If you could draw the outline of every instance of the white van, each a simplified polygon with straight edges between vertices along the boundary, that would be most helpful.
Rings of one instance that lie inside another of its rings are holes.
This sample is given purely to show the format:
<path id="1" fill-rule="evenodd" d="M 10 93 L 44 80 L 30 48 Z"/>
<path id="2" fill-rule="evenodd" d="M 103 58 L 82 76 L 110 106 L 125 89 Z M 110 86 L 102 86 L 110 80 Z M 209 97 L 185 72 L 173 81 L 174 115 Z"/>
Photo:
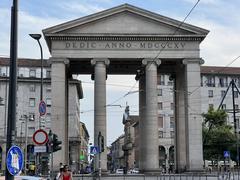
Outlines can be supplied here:
<path id="1" fill-rule="evenodd" d="M 122 169 L 116 169 L 116 174 L 123 174 L 124 172 L 124 170 Z"/>

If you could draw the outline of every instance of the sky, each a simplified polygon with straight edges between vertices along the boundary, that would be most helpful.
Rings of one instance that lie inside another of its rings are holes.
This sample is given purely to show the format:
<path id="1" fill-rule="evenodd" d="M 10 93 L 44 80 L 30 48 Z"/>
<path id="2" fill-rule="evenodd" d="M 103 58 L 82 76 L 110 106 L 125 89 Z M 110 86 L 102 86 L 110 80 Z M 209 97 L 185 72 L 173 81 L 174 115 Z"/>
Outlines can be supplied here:
<path id="1" fill-rule="evenodd" d="M 39 48 L 36 42 L 27 35 L 33 33 L 41 33 L 43 29 L 88 15 L 110 8 L 126 3 L 181 21 L 183 20 L 197 1 L 198 0 L 118 0 L 49 0 L 19 0 L 18 48 L 18 57 L 27 58 L 40 58 Z M 186 20 L 186 23 L 201 27 L 210 31 L 208 35 L 201 44 L 200 49 L 200 55 L 205 61 L 204 65 L 223 66 L 240 66 L 240 58 L 231 63 L 240 55 L 240 15 L 239 10 L 240 4 L 240 0 L 200 0 L 197 6 Z M 127 95 L 129 91 L 138 90 L 138 85 L 133 76 L 128 77 L 118 76 L 109 76 L 107 80 L 107 104 L 112 104 L 116 106 L 107 106 L 107 123 L 108 145 L 123 133 L 122 116 L 127 103 L 130 107 L 130 114 L 138 114 L 138 93 L 134 93 Z M 81 101 L 81 119 L 87 126 L 92 142 L 93 130 L 93 83 L 89 76 L 79 76 L 82 82 L 84 97 Z M 12 1 L 8 0 L 0 0 L 0 56 L 9 57 L 10 27 L 10 20 Z M 49 52 L 44 39 L 42 37 L 41 42 L 43 49 L 45 59 L 51 56 Z"/>

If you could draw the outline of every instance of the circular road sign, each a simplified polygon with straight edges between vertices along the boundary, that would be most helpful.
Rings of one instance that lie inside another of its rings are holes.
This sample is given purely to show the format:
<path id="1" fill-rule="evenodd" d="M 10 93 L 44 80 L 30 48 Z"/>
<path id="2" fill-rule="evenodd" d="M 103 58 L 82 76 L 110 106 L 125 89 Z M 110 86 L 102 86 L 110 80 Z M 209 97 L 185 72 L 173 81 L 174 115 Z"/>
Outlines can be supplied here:
<path id="1" fill-rule="evenodd" d="M 48 140 L 48 134 L 43 130 L 42 129 L 38 129 L 33 135 L 33 140 L 35 144 L 40 145 L 44 145 Z"/>
<path id="2" fill-rule="evenodd" d="M 22 170 L 23 166 L 24 159 L 23 154 L 21 150 L 18 146 L 12 146 L 8 151 L 6 161 L 7 168 L 10 174 L 14 176 L 18 174 Z"/>
<path id="3" fill-rule="evenodd" d="M 42 100 L 41 102 L 40 100 L 39 106 L 39 110 L 40 116 L 42 116 L 46 114 L 46 103 Z"/>

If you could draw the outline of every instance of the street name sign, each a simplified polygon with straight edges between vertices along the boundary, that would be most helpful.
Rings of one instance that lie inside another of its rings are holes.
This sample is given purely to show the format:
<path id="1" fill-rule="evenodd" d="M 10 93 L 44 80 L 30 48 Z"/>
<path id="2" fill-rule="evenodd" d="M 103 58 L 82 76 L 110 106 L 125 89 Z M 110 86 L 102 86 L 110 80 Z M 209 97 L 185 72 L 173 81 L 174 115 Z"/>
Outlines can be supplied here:
<path id="1" fill-rule="evenodd" d="M 45 146 L 34 146 L 34 153 L 48 152 L 47 151 L 47 147 Z"/>

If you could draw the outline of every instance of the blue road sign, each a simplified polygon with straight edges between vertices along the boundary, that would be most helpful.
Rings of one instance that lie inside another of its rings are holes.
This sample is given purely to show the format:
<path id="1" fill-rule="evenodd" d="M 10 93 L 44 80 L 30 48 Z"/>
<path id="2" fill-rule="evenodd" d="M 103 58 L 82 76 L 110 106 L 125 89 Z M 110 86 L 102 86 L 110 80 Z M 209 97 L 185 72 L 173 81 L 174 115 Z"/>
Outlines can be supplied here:
<path id="1" fill-rule="evenodd" d="M 46 114 L 46 103 L 43 101 L 42 100 L 39 104 L 39 110 L 40 116 L 42 116 Z"/>
<path id="2" fill-rule="evenodd" d="M 224 154 L 224 158 L 226 158 L 230 157 L 230 151 L 224 151 L 223 156 Z"/>
<path id="3" fill-rule="evenodd" d="M 98 154 L 99 152 L 99 147 L 97 146 L 91 146 L 90 149 L 90 154 Z"/>
<path id="4" fill-rule="evenodd" d="M 16 175 L 22 170 L 23 166 L 24 159 L 23 154 L 21 150 L 18 146 L 12 146 L 9 150 L 7 154 L 6 162 L 7 166 L 7 168 L 10 174 L 14 176 Z"/>

